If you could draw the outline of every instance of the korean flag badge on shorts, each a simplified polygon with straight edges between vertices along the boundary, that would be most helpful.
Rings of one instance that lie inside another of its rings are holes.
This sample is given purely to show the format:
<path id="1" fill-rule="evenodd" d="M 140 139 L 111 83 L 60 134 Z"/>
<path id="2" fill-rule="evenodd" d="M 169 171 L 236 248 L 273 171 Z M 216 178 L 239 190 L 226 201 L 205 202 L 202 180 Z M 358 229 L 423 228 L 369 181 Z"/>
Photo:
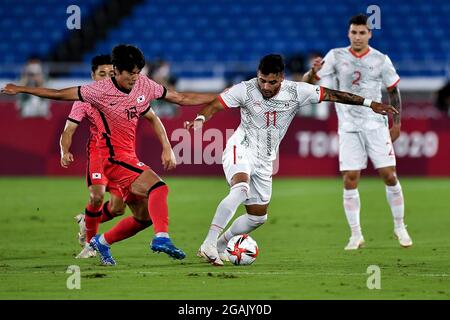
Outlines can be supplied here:
<path id="1" fill-rule="evenodd" d="M 138 103 L 142 103 L 145 99 L 145 97 L 146 96 L 142 95 L 138 97 L 137 100 Z"/>
<path id="2" fill-rule="evenodd" d="M 92 173 L 92 179 L 101 179 L 101 173 Z"/>

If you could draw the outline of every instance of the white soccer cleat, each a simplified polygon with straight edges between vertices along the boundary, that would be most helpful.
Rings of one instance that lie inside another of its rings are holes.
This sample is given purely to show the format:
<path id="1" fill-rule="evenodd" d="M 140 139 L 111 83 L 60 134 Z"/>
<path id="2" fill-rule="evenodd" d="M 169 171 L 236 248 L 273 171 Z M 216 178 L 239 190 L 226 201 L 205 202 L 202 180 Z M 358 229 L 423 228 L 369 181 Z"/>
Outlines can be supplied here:
<path id="1" fill-rule="evenodd" d="M 351 236 L 347 245 L 344 249 L 345 250 L 356 250 L 364 246 L 365 242 L 363 236 Z"/>
<path id="2" fill-rule="evenodd" d="M 402 227 L 394 229 L 394 233 L 399 242 L 402 247 L 406 248 L 412 246 L 413 243 L 406 229 L 406 225 L 405 227 Z"/>
<path id="3" fill-rule="evenodd" d="M 230 262 L 230 260 L 228 256 L 225 251 L 226 251 L 227 247 L 227 242 L 225 239 L 224 235 L 223 235 L 218 239 L 217 244 L 217 249 L 219 253 L 219 258 L 224 262 Z"/>
<path id="4" fill-rule="evenodd" d="M 86 243 L 84 247 L 81 251 L 76 257 L 76 259 L 82 259 L 91 258 L 96 256 L 96 251 L 88 244 L 90 243 Z"/>
<path id="5" fill-rule="evenodd" d="M 219 252 L 219 258 L 224 262 L 230 262 L 228 255 L 224 252 Z"/>
<path id="6" fill-rule="evenodd" d="M 204 258 L 206 261 L 216 266 L 223 266 L 223 261 L 220 259 L 218 251 L 217 252 L 217 247 L 211 243 L 205 242 L 200 247 L 197 253 L 197 256 Z"/>
<path id="7" fill-rule="evenodd" d="M 84 248 L 86 243 L 86 234 L 85 215 L 82 213 L 81 213 L 74 217 L 74 218 L 79 226 L 79 230 L 80 230 L 77 235 L 78 241 L 80 245 L 80 246 Z"/>

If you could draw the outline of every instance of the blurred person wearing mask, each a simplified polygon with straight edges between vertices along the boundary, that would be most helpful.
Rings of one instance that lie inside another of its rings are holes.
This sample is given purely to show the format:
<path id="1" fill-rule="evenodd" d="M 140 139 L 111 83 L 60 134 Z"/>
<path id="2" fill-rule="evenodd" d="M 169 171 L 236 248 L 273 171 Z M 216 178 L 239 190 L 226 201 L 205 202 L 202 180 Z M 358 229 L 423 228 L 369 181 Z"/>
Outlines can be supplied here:
<path id="1" fill-rule="evenodd" d="M 41 117 L 48 119 L 51 117 L 49 101 L 39 97 L 23 94 L 19 94 L 16 107 L 19 111 L 22 118 Z M 23 69 L 20 81 L 21 85 L 33 87 L 40 87 L 44 86 L 46 81 L 43 67 L 40 60 L 36 57 L 30 57 Z"/>

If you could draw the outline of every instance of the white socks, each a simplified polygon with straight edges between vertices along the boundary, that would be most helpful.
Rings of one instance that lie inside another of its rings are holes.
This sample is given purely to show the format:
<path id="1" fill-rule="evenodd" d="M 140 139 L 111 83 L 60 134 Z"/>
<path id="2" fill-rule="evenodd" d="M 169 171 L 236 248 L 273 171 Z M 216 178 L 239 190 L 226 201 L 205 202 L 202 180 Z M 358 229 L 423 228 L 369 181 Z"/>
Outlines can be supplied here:
<path id="1" fill-rule="evenodd" d="M 344 208 L 348 223 L 351 229 L 352 236 L 361 236 L 360 215 L 360 201 L 358 189 L 354 189 L 348 190 L 344 189 L 343 197 L 344 203 Z M 386 186 L 386 192 L 387 200 L 391 209 L 392 214 L 394 221 L 394 228 L 396 229 L 404 227 L 404 202 L 402 190 L 401 186 L 399 182 L 394 186 Z"/>
<path id="2" fill-rule="evenodd" d="M 105 245 L 109 247 L 110 245 L 106 240 L 104 236 L 104 234 L 101 234 L 99 238 L 99 240 L 100 244 Z"/>
<path id="3" fill-rule="evenodd" d="M 394 221 L 394 228 L 396 229 L 404 227 L 404 202 L 402 189 L 400 184 L 398 180 L 396 186 L 386 186 L 386 192 L 387 200 L 391 209 Z"/>
<path id="4" fill-rule="evenodd" d="M 159 232 L 155 234 L 156 237 L 160 237 L 169 238 L 169 234 L 165 232 Z"/>
<path id="5" fill-rule="evenodd" d="M 244 214 L 236 219 L 232 224 L 230 228 L 221 236 L 217 243 L 217 247 L 219 252 L 223 252 L 225 249 L 228 242 L 233 236 L 247 233 L 247 234 L 254 230 L 266 222 L 268 215 L 261 216 L 257 216 L 248 214 Z"/>
<path id="6" fill-rule="evenodd" d="M 346 216 L 349 226 L 351 230 L 352 237 L 362 236 L 360 222 L 360 201 L 358 189 L 349 189 L 351 190 L 344 189 L 343 196 L 343 203 Z"/>
<path id="7" fill-rule="evenodd" d="M 236 184 L 231 187 L 229 193 L 220 203 L 217 208 L 213 219 L 207 236 L 205 242 L 216 244 L 218 238 L 223 229 L 225 228 L 234 215 L 236 211 L 240 204 L 244 202 L 248 197 L 249 186 L 247 182 L 242 182 Z"/>

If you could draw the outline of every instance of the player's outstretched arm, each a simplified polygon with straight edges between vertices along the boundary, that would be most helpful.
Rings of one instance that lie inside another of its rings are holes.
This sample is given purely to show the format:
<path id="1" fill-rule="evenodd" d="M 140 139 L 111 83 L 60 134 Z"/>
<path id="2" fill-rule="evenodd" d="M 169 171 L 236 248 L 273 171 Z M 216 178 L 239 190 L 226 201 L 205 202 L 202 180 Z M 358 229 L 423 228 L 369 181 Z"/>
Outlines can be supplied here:
<path id="1" fill-rule="evenodd" d="M 56 100 L 60 100 L 75 101 L 80 100 L 78 93 L 78 87 L 74 87 L 61 89 L 52 89 L 40 87 L 35 87 L 19 86 L 9 83 L 5 87 L 1 89 L 1 93 L 9 95 L 15 95 L 19 93 L 24 93 L 34 95 L 39 97 L 51 99 Z"/>
<path id="2" fill-rule="evenodd" d="M 79 125 L 71 121 L 66 121 L 65 127 L 62 134 L 61 133 L 60 142 L 60 149 L 61 157 L 60 162 L 62 167 L 64 168 L 68 168 L 68 167 L 74 160 L 73 154 L 69 151 L 72 143 L 72 138 L 78 126 Z"/>
<path id="3" fill-rule="evenodd" d="M 401 120 L 401 114 L 402 110 L 401 97 L 399 88 L 396 86 L 388 90 L 388 95 L 390 104 L 398 111 L 398 114 L 394 114 L 393 117 L 393 121 L 392 126 L 390 129 L 390 134 L 392 142 L 393 142 L 400 136 Z"/>
<path id="4" fill-rule="evenodd" d="M 182 106 L 186 106 L 197 105 L 207 104 L 213 101 L 219 94 L 213 93 L 202 93 L 182 92 L 178 92 L 174 90 L 168 90 L 164 99 L 168 101 Z"/>
<path id="5" fill-rule="evenodd" d="M 174 154 L 169 140 L 164 126 L 158 116 L 150 109 L 144 116 L 151 124 L 162 146 L 163 151 L 161 156 L 162 164 L 165 170 L 170 170 L 176 168 L 176 159 Z"/>
<path id="6" fill-rule="evenodd" d="M 203 125 L 203 123 L 210 119 L 215 113 L 219 111 L 224 110 L 224 108 L 222 104 L 219 100 L 220 99 L 216 98 L 202 109 L 194 120 L 190 122 L 188 121 L 184 122 L 184 127 L 189 130 L 192 126 L 195 130 L 201 128 Z"/>
<path id="7" fill-rule="evenodd" d="M 399 113 L 396 108 L 390 105 L 387 105 L 370 100 L 357 95 L 352 94 L 347 92 L 330 89 L 328 88 L 322 87 L 323 91 L 323 101 L 328 101 L 341 103 L 351 105 L 357 105 L 370 107 L 374 112 L 384 115 L 388 113 L 395 114 Z"/>

